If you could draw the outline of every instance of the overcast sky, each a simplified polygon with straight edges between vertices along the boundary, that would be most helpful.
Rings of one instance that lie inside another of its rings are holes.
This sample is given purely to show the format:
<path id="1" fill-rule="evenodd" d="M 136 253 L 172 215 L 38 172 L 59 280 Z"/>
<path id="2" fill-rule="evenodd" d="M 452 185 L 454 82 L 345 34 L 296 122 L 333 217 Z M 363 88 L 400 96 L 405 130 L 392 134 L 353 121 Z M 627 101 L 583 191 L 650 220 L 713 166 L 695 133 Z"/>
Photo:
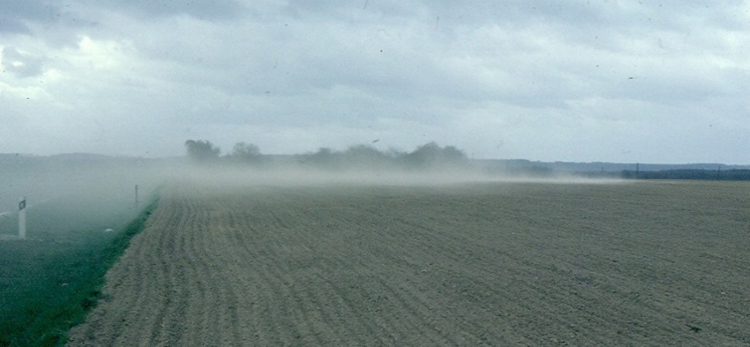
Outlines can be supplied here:
<path id="1" fill-rule="evenodd" d="M 44 155 L 77 152 L 149 157 L 184 155 L 185 140 L 209 140 L 228 153 L 235 142 L 256 143 L 264 154 L 305 153 L 324 147 L 343 149 L 355 144 L 370 144 L 379 149 L 411 150 L 429 141 L 456 146 L 474 158 L 671 163 L 716 162 L 750 165 L 750 5 L 749 1 L 645 0 L 486 1 L 320 0 L 207 0 L 181 1 L 117 0 L 0 0 L 0 152 Z"/>

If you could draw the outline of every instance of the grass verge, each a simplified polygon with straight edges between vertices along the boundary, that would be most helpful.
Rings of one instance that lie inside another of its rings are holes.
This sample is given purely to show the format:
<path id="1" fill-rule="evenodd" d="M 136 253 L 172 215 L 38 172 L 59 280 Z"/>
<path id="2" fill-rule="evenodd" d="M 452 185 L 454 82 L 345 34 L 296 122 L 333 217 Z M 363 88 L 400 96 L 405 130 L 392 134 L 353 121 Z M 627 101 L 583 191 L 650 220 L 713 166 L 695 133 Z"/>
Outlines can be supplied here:
<path id="1" fill-rule="evenodd" d="M 68 232 L 67 237 L 54 239 L 27 241 L 0 241 L 0 346 L 60 346 L 65 344 L 68 329 L 84 321 L 87 313 L 96 305 L 108 270 L 124 252 L 133 237 L 144 229 L 146 220 L 159 203 L 155 198 L 138 216 L 123 227 L 121 231 L 114 233 L 104 233 L 97 229 L 86 232 Z"/>

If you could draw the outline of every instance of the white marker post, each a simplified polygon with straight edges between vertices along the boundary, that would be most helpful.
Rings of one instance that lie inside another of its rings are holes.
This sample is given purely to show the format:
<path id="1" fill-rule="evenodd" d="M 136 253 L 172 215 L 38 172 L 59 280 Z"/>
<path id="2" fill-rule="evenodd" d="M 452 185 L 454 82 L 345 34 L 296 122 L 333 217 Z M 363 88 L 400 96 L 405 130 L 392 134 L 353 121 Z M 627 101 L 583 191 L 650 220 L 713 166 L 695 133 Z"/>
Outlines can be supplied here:
<path id="1" fill-rule="evenodd" d="M 25 239 L 26 237 L 26 197 L 23 197 L 19 202 L 19 238 L 21 239 Z"/>

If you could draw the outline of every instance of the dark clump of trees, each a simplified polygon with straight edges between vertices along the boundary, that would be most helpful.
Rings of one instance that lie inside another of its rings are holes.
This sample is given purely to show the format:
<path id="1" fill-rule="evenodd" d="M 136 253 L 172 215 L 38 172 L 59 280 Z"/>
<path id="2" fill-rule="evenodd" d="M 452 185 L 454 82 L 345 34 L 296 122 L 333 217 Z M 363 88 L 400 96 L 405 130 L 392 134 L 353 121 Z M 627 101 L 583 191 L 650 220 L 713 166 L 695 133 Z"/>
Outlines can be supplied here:
<path id="1" fill-rule="evenodd" d="M 185 145 L 188 158 L 195 163 L 202 164 L 215 164 L 222 163 L 245 164 L 258 164 L 263 161 L 263 157 L 257 145 L 242 142 L 237 143 L 233 146 L 232 153 L 224 156 L 220 156 L 221 152 L 220 148 L 213 145 L 210 141 L 202 140 L 186 140 Z"/>
<path id="2" fill-rule="evenodd" d="M 210 141 L 198 140 L 199 141 L 191 140 L 187 140 L 185 143 L 188 158 L 195 162 L 199 163 L 203 163 L 216 162 L 219 157 L 220 152 L 220 148 L 214 146 Z"/>
<path id="3" fill-rule="evenodd" d="M 249 144 L 244 142 L 239 142 L 234 145 L 233 149 L 231 154 L 227 156 L 228 160 L 238 164 L 257 164 L 261 163 L 263 158 L 260 151 L 259 147 L 253 144 Z"/>
<path id="4" fill-rule="evenodd" d="M 435 142 L 431 142 L 417 148 L 417 149 L 412 152 L 403 155 L 403 161 L 409 166 L 413 168 L 430 168 L 450 166 L 455 167 L 459 167 L 466 166 L 468 159 L 462 151 L 452 146 L 440 147 Z"/>
<path id="5" fill-rule="evenodd" d="M 395 150 L 381 151 L 369 145 L 354 145 L 342 151 L 338 151 L 327 148 L 321 148 L 315 152 L 290 156 L 264 156 L 256 145 L 243 142 L 236 143 L 230 154 L 222 156 L 220 148 L 205 140 L 189 140 L 184 143 L 188 158 L 195 163 L 205 165 L 227 164 L 238 165 L 255 165 L 273 162 L 278 164 L 291 163 L 305 167 L 326 170 L 390 170 L 394 169 L 407 170 L 419 170 L 442 169 L 460 170 L 469 168 L 469 161 L 464 152 L 453 146 L 440 147 L 436 142 L 430 142 L 417 148 L 410 152 L 403 152 Z"/>
<path id="6" fill-rule="evenodd" d="M 336 170 L 341 169 L 358 169 L 371 170 L 392 169 L 415 170 L 440 169 L 466 169 L 470 164 L 464 152 L 452 146 L 442 147 L 433 142 L 417 147 L 413 152 L 403 152 L 395 150 L 380 151 L 368 145 L 354 145 L 343 151 L 334 151 L 328 148 L 321 148 L 315 153 L 302 154 L 296 156 L 298 162 L 304 165 L 324 169 Z"/>

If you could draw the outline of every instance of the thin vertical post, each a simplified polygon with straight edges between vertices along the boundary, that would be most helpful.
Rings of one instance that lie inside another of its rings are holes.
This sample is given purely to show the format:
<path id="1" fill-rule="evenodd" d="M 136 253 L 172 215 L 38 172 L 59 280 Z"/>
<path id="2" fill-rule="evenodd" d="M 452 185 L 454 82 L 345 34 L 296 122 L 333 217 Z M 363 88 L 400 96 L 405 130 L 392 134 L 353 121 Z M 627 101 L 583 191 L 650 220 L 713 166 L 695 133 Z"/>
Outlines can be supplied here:
<path id="1" fill-rule="evenodd" d="M 26 237 L 26 197 L 23 197 L 19 202 L 19 238 L 21 239 L 25 239 Z"/>
<path id="2" fill-rule="evenodd" d="M 136 183 L 135 188 L 135 205 L 137 211 L 139 207 L 138 189 L 138 185 Z"/>

